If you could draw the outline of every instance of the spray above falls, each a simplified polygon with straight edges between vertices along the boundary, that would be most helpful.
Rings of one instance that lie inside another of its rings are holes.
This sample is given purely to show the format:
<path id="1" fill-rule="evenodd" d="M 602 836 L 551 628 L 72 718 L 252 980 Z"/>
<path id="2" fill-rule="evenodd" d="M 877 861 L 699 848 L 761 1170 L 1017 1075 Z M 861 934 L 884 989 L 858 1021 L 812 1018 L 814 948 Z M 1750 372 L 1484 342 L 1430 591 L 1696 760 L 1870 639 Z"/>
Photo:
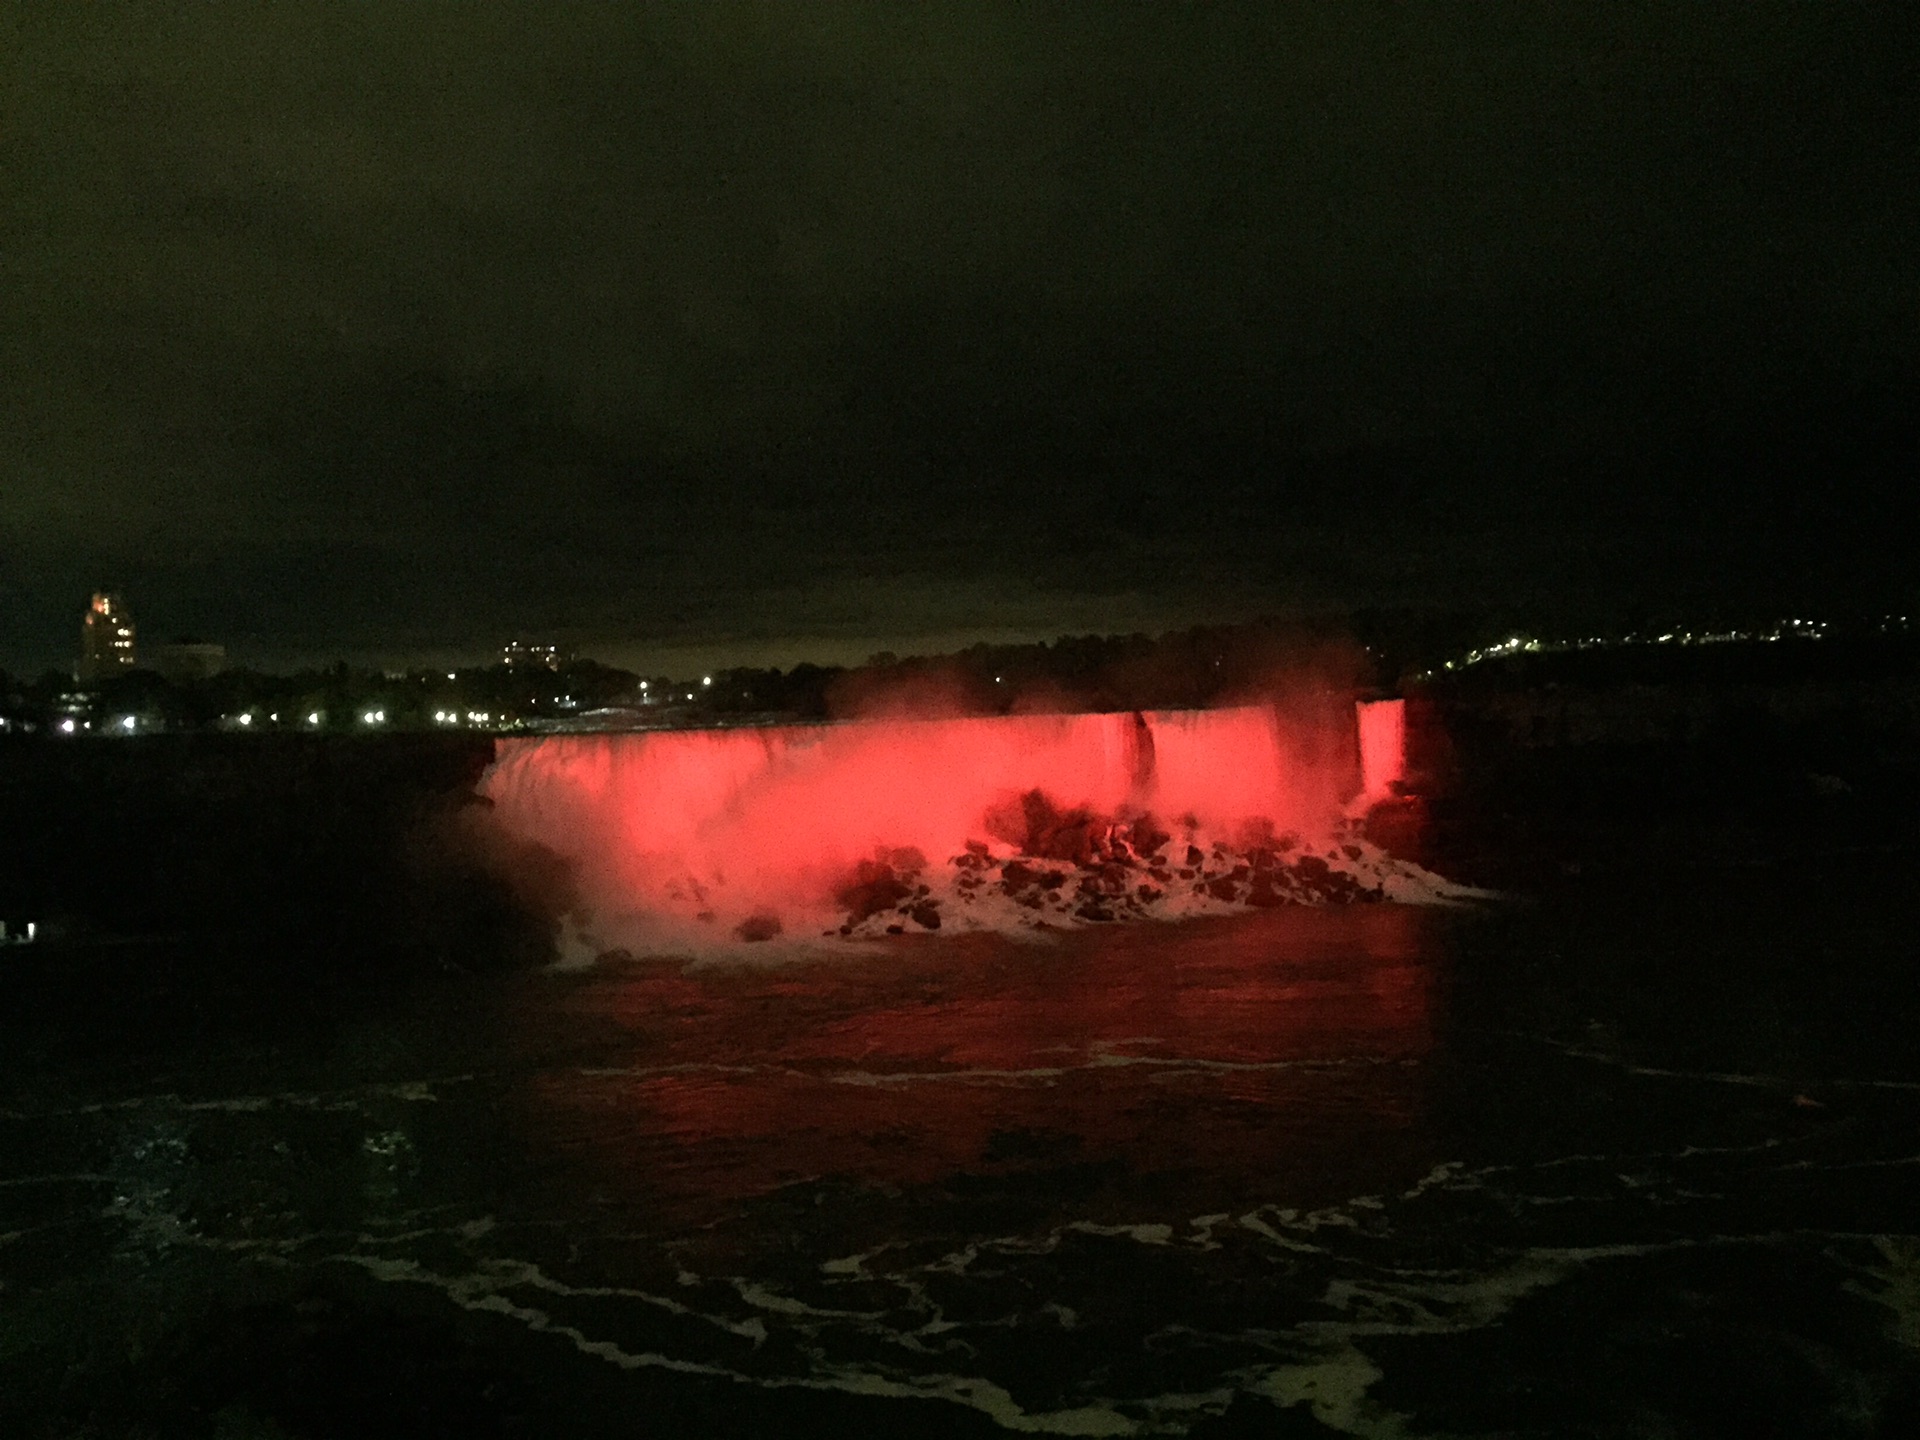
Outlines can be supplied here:
<path id="1" fill-rule="evenodd" d="M 1251 905 L 1434 897 L 1449 887 L 1359 840 L 1351 816 L 1384 795 L 1401 771 L 1399 701 L 1354 707 L 1344 698 L 1310 695 L 1270 704 L 1206 710 L 851 721 L 837 724 L 502 740 L 482 787 L 501 826 L 569 858 L 578 870 L 581 930 L 598 945 L 860 936 L 958 929 L 1029 929 L 1214 912 Z"/>

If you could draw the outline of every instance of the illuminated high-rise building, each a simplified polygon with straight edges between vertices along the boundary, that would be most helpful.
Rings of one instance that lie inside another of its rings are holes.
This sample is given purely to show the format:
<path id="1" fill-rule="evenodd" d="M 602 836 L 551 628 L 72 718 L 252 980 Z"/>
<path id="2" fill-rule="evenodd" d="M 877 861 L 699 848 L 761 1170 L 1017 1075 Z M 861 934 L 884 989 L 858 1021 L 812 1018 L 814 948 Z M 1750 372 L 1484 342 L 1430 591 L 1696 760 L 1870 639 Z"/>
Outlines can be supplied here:
<path id="1" fill-rule="evenodd" d="M 82 680 L 103 678 L 136 665 L 134 620 L 119 594 L 113 592 L 95 591 L 83 620 L 81 656 L 77 673 Z"/>
<path id="2" fill-rule="evenodd" d="M 572 648 L 551 644 L 531 644 L 516 639 L 502 647 L 502 663 L 512 669 L 542 668 L 557 671 L 573 661 L 576 655 Z"/>

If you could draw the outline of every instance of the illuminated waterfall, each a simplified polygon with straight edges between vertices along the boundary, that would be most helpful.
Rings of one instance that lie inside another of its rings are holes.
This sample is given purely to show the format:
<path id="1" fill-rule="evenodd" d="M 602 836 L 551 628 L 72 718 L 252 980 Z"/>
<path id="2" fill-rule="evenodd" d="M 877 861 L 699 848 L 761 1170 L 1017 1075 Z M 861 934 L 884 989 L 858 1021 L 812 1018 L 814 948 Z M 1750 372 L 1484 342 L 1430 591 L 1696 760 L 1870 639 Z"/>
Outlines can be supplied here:
<path id="1" fill-rule="evenodd" d="M 683 921 L 719 936 L 923 929 L 970 922 L 979 928 L 1176 913 L 1268 898 L 1376 898 L 1391 891 L 1378 872 L 1337 884 L 1362 858 L 1393 864 L 1355 845 L 1342 824 L 1355 799 L 1384 789 L 1399 774 L 1397 701 L 1354 710 L 1344 697 L 1309 695 L 1274 704 L 1213 710 L 858 721 L 841 724 L 504 739 L 482 788 L 508 831 L 565 855 L 577 865 L 588 918 L 606 934 L 638 919 Z"/>

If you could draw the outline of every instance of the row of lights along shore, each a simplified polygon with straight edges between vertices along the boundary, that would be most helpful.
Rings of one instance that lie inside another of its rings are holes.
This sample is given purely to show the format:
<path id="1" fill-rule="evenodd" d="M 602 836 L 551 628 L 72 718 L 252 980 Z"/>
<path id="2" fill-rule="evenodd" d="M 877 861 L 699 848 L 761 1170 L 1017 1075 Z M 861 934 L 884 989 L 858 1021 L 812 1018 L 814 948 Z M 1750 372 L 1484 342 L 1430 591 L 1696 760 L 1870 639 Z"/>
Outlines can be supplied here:
<path id="1" fill-rule="evenodd" d="M 141 651 L 131 610 L 121 592 L 104 589 L 94 592 L 81 618 L 81 655 L 71 670 L 78 687 L 53 703 L 44 728 L 58 735 L 132 736 L 162 733 L 179 726 L 153 709 L 99 715 L 101 682 L 144 669 L 174 684 L 206 682 L 227 669 L 225 646 L 196 640 L 182 640 Z M 444 704 L 430 712 L 395 712 L 390 701 L 376 701 L 335 716 L 327 707 L 286 711 L 262 706 L 235 711 L 191 727 L 243 733 L 375 730 L 417 723 L 443 729 L 502 730 L 524 728 L 522 715 L 496 705 Z M 556 678 L 577 660 L 572 648 L 515 640 L 503 646 L 497 664 L 512 672 L 544 672 Z M 624 705 L 669 710 L 675 705 L 696 702 L 712 691 L 715 677 L 706 674 L 697 685 L 642 678 Z M 580 713 L 582 703 L 571 693 L 528 698 L 531 716 Z M 0 733 L 30 732 L 42 727 L 29 717 L 0 713 Z M 420 672 L 387 672 L 386 681 L 424 681 Z M 447 670 L 448 683 L 463 679 L 459 670 Z"/>

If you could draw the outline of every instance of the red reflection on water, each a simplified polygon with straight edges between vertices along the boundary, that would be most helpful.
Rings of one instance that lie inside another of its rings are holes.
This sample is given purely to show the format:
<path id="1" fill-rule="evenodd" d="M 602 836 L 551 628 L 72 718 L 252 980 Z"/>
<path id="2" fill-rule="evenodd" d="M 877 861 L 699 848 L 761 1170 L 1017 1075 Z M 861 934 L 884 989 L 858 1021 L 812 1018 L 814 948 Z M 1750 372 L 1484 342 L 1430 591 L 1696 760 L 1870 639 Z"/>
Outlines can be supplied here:
<path id="1" fill-rule="evenodd" d="M 505 740 L 484 785 L 499 819 L 515 832 L 575 859 L 592 906 L 685 914 L 705 908 L 728 915 L 821 908 L 857 863 L 880 847 L 912 847 L 939 864 L 985 834 L 984 815 L 1017 794 L 1038 788 L 1061 808 L 1084 806 L 1106 814 L 1140 810 L 1226 832 L 1254 817 L 1308 835 L 1325 834 L 1360 784 L 1354 718 L 1344 695 L 1306 694 L 1273 705 L 1202 711 L 865 721 L 840 725 Z"/>
<path id="2" fill-rule="evenodd" d="M 1421 1060 L 1431 1048 L 1431 914 L 1392 905 L 1077 933 L 1042 949 L 987 938 L 900 946 L 881 958 L 759 971 L 641 967 L 585 981 L 542 1044 L 571 1044 L 580 1063 L 545 1069 L 530 1100 L 540 1143 L 565 1153 L 603 1191 L 685 1219 L 802 1181 L 835 1179 L 883 1189 L 948 1185 L 958 1177 L 1084 1171 L 1075 1203 L 1138 1216 L 1143 1183 L 1160 1203 L 1206 1207 L 1275 1196 L 1286 1183 L 1330 1199 L 1421 1170 L 1409 1128 L 1419 1112 Z"/>

